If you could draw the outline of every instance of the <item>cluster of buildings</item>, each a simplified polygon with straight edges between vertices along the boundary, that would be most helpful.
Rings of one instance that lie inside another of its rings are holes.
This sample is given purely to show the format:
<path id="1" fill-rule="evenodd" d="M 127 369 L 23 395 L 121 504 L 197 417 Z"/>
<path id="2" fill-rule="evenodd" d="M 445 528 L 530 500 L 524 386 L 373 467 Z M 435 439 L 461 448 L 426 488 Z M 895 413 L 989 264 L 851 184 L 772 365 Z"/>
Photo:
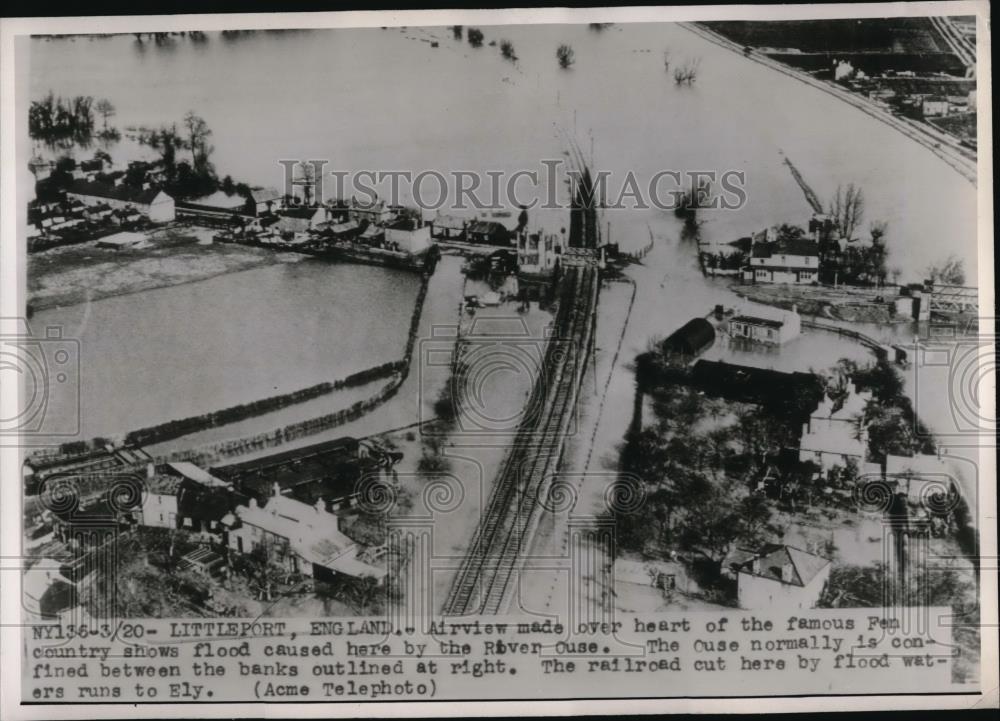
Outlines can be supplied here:
<path id="1" fill-rule="evenodd" d="M 29 203 L 27 237 L 29 251 L 40 250 L 57 245 L 87 241 L 118 231 L 134 231 L 146 228 L 152 224 L 169 222 L 175 219 L 175 200 L 159 188 L 163 172 L 157 165 L 140 161 L 134 162 L 126 168 L 116 167 L 103 157 L 98 156 L 91 160 L 79 162 L 69 159 L 60 160 L 60 170 L 70 176 L 65 192 L 57 199 L 36 200 Z M 30 165 L 37 180 L 44 180 L 54 171 L 51 163 L 35 159 Z"/>
<path id="2" fill-rule="evenodd" d="M 103 156 L 79 163 L 66 158 L 59 163 L 63 171 L 72 164 L 71 179 L 62 200 L 29 205 L 29 249 L 38 250 L 60 244 L 100 239 L 103 247 L 121 249 L 140 247 L 142 243 L 131 233 L 176 220 L 218 229 L 217 240 L 252 243 L 319 253 L 328 252 L 355 260 L 383 262 L 421 258 L 435 244 L 484 249 L 507 253 L 525 278 L 552 276 L 568 244 L 563 235 L 528 230 L 526 209 L 516 215 L 501 211 L 468 219 L 442 214 L 426 221 L 420 212 L 377 199 L 371 202 L 332 200 L 319 205 L 281 193 L 276 188 L 235 186 L 199 198 L 175 199 L 162 189 L 163 171 L 161 162 L 134 161 L 124 168 L 114 166 Z M 53 173 L 53 164 L 36 158 L 30 165 L 37 181 Z"/>
<path id="3" fill-rule="evenodd" d="M 366 441 L 345 438 L 241 463 L 207 470 L 189 462 L 137 463 L 138 458 L 116 459 L 108 451 L 79 454 L 56 466 L 46 462 L 25 471 L 27 549 L 44 561 L 27 584 L 44 594 L 50 586 L 69 584 L 77 592 L 91 585 L 102 547 L 123 532 L 147 527 L 181 532 L 198 547 L 180 559 L 179 566 L 213 576 L 225 575 L 236 558 L 253 557 L 287 573 L 324 581 L 340 576 L 382 580 L 387 571 L 377 563 L 377 549 L 362 548 L 340 530 L 341 514 L 357 512 L 360 479 L 385 471 L 400 460 L 401 455 Z M 68 471 L 72 478 L 94 478 L 94 482 L 75 485 L 76 503 L 66 508 L 55 508 L 43 500 L 46 482 L 58 482 Z"/>
<path id="4" fill-rule="evenodd" d="M 934 495 L 965 495 L 960 474 L 946 459 L 934 454 L 888 455 L 880 463 L 870 460 L 868 414 L 874 395 L 855 386 L 830 396 L 814 373 L 786 372 L 720 361 L 694 360 L 713 344 L 718 330 L 728 332 L 729 338 L 776 346 L 800 334 L 800 320 L 797 312 L 767 309 L 765 318 L 718 309 L 714 325 L 709 318 L 693 318 L 663 341 L 663 351 L 669 356 L 679 356 L 689 368 L 676 377 L 706 396 L 767 407 L 778 416 L 798 420 L 802 427 L 797 445 L 785 447 L 765 459 L 766 470 L 752 485 L 760 492 L 782 495 L 785 479 L 811 473 L 813 483 L 822 485 L 834 470 L 851 468 L 859 484 L 879 483 L 895 500 L 895 508 L 903 508 L 910 519 L 925 518 L 933 524 L 947 521 L 929 515 L 929 499 Z M 805 550 L 782 544 L 767 544 L 761 548 L 736 550 L 724 563 L 724 573 L 735 583 L 741 608 L 762 608 L 779 604 L 782 608 L 799 609 L 815 607 L 829 579 L 831 562 L 818 547 Z M 874 349 L 884 355 L 886 348 Z"/>

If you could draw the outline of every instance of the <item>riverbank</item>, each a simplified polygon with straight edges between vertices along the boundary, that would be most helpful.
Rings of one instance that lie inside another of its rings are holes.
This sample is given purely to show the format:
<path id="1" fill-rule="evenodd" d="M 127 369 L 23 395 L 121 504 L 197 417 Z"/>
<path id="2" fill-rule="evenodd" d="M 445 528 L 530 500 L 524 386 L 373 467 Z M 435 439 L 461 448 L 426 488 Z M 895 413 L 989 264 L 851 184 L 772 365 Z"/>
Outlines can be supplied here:
<path id="1" fill-rule="evenodd" d="M 298 261 L 305 257 L 294 253 L 277 253 L 271 250 L 228 244 L 212 244 L 210 229 L 171 224 L 148 232 L 149 246 L 119 250 L 98 247 L 98 240 L 56 248 L 28 256 L 28 277 L 27 302 L 32 312 L 136 293 L 152 289 L 205 280 L 220 275 L 277 263 Z"/>
<path id="2" fill-rule="evenodd" d="M 739 54 L 746 58 L 796 79 L 842 100 L 870 116 L 883 122 L 930 150 L 975 186 L 978 178 L 977 162 L 975 152 L 961 146 L 958 141 L 926 124 L 916 122 L 907 118 L 894 115 L 866 98 L 839 87 L 835 84 L 817 79 L 809 74 L 760 54 L 756 50 L 746 53 L 743 47 L 705 26 L 695 23 L 677 23 L 682 27 L 716 45 Z"/>

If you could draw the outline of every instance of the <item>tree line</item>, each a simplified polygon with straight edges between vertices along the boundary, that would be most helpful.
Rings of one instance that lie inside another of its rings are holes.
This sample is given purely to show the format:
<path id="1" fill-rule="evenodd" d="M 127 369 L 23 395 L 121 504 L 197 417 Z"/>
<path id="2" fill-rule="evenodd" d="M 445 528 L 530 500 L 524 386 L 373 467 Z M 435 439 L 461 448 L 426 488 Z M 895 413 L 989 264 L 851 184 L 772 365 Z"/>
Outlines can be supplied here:
<path id="1" fill-rule="evenodd" d="M 32 139 L 49 143 L 68 141 L 84 144 L 89 143 L 94 134 L 97 115 L 103 119 L 103 126 L 97 133 L 99 138 L 111 140 L 116 139 L 120 136 L 116 129 L 108 125 L 109 118 L 115 115 L 116 109 L 109 99 L 96 100 L 90 95 L 81 95 L 70 98 L 61 98 L 50 92 L 40 100 L 32 101 L 29 107 L 29 135 Z"/>

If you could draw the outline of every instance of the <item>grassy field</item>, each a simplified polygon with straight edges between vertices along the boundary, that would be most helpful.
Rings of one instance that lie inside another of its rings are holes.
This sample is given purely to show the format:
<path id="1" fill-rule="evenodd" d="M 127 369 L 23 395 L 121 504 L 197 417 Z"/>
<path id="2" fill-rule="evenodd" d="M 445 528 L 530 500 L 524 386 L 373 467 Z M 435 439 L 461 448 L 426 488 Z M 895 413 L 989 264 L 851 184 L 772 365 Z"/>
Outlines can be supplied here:
<path id="1" fill-rule="evenodd" d="M 160 287 L 201 280 L 221 274 L 289 260 L 289 256 L 268 250 L 237 245 L 211 243 L 212 231 L 204 228 L 171 224 L 148 233 L 150 245 L 144 248 L 118 250 L 99 248 L 96 241 L 56 248 L 29 256 L 27 271 L 28 305 L 32 311 L 73 304 Z"/>

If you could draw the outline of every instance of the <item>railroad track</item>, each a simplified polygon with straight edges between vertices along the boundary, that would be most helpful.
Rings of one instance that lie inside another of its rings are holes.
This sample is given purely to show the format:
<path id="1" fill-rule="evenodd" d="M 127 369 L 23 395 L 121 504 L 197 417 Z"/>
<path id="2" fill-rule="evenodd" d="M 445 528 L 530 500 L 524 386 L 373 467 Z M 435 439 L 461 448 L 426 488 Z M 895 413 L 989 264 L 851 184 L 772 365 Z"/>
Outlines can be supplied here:
<path id="1" fill-rule="evenodd" d="M 552 475 L 559 465 L 566 433 L 587 359 L 597 294 L 597 269 L 589 266 L 567 267 L 560 285 L 560 303 L 556 321 L 560 338 L 569 338 L 569 343 L 550 342 L 545 355 L 545 363 L 535 382 L 528 408 L 540 408 L 538 415 L 524 420 L 504 461 L 476 533 L 470 552 L 463 561 L 444 606 L 444 615 L 494 615 L 504 612 L 512 582 L 527 551 L 542 511 L 539 507 Z"/>

